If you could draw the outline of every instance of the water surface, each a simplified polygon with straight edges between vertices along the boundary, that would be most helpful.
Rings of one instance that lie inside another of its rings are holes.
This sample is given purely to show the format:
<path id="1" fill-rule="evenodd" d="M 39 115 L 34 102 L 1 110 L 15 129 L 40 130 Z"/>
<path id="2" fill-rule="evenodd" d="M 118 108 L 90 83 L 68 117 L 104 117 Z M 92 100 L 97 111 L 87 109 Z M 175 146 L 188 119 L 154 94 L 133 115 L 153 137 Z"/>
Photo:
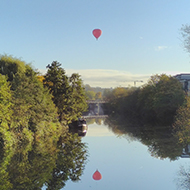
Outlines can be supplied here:
<path id="1" fill-rule="evenodd" d="M 127 135 L 115 135 L 103 122 L 98 124 L 94 123 L 89 125 L 87 135 L 81 139 L 83 142 L 87 143 L 89 157 L 82 176 L 81 175 L 81 180 L 77 182 L 67 181 L 66 185 L 64 189 L 70 189 L 85 190 L 94 189 L 103 190 L 107 189 L 112 190 L 118 189 L 125 190 L 160 190 L 160 189 L 164 190 L 187 189 L 185 186 L 183 189 L 182 185 L 187 178 L 188 180 L 187 172 L 185 171 L 189 171 L 190 166 L 190 162 L 189 158 L 185 158 L 177 157 L 175 161 L 173 161 L 169 158 L 162 159 L 151 154 L 147 146 L 142 144 L 139 140 Z M 92 175 L 98 169 L 102 175 L 102 179 L 98 181 L 93 180 Z"/>

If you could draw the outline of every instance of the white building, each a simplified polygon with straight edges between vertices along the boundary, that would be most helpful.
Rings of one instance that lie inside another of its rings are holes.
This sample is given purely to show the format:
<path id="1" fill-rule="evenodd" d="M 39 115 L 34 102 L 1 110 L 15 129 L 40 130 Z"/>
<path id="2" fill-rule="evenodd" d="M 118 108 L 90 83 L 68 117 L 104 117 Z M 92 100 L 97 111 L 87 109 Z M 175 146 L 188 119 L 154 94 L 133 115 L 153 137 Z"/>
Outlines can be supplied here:
<path id="1" fill-rule="evenodd" d="M 182 84 L 183 85 L 183 89 L 186 91 L 189 96 L 190 96 L 190 74 L 183 73 L 185 74 L 179 74 L 174 76 L 175 78 L 179 80 Z"/>

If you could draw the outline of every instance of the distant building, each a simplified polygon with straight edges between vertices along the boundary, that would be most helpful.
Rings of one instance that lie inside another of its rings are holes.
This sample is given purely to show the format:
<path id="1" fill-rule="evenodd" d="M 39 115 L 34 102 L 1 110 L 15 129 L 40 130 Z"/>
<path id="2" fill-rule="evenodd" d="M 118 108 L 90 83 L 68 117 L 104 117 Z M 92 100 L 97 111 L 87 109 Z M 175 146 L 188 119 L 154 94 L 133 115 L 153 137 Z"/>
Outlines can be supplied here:
<path id="1" fill-rule="evenodd" d="M 180 74 L 173 76 L 180 81 L 182 83 L 184 91 L 189 95 L 190 95 L 190 74 Z"/>

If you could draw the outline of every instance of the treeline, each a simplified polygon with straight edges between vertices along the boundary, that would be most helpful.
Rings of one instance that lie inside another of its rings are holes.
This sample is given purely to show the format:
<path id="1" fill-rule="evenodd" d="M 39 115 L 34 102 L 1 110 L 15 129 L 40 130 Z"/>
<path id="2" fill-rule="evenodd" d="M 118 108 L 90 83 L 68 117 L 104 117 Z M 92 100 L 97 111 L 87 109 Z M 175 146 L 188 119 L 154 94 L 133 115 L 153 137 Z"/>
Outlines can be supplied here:
<path id="1" fill-rule="evenodd" d="M 111 103 L 107 104 L 107 109 L 114 120 L 124 120 L 128 123 L 132 123 L 146 129 L 147 126 L 152 126 L 152 128 L 156 127 L 157 128 L 165 126 L 167 128 L 167 132 L 177 137 L 178 141 L 184 145 L 190 144 L 190 97 L 188 97 L 184 91 L 181 83 L 174 77 L 162 74 L 160 75 L 155 75 L 151 77 L 148 83 L 140 88 L 132 89 L 123 89 L 117 88 L 108 94 L 107 99 Z"/>
<path id="2" fill-rule="evenodd" d="M 109 111 L 109 118 L 105 121 L 111 130 L 118 135 L 127 135 L 126 138 L 138 140 L 147 146 L 152 156 L 158 157 L 163 159 L 168 157 L 172 160 L 174 160 L 181 156 L 183 148 L 190 144 L 190 97 L 188 97 L 183 89 L 182 85 L 176 78 L 164 74 L 160 75 L 155 75 L 151 77 L 148 83 L 140 88 L 132 89 L 128 89 L 116 88 L 107 96 L 107 100 L 109 100 L 109 104 L 106 104 L 107 108 Z"/>
<path id="3" fill-rule="evenodd" d="M 112 89 L 114 88 L 106 88 L 96 87 L 92 87 L 88 84 L 85 85 L 85 90 L 87 98 L 90 100 L 108 100 L 119 97 L 120 96 L 124 96 L 135 89 L 138 89 L 135 87 L 119 87 Z"/>
<path id="4" fill-rule="evenodd" d="M 21 141 L 31 142 L 35 139 L 42 138 L 46 136 L 50 136 L 57 139 L 58 136 L 66 131 L 66 127 L 69 122 L 78 118 L 87 108 L 85 90 L 79 74 L 74 73 L 69 77 L 66 75 L 65 70 L 61 68 L 61 64 L 56 61 L 47 66 L 47 73 L 43 76 L 35 70 L 34 70 L 30 64 L 26 64 L 24 61 L 8 56 L 4 55 L 0 57 L 0 127 L 1 141 L 5 144 L 9 145 Z"/>
<path id="5" fill-rule="evenodd" d="M 109 105 L 112 112 L 116 113 L 125 117 L 128 116 L 138 117 L 140 120 L 150 122 L 156 122 L 171 123 L 173 120 L 175 115 L 178 108 L 184 104 L 185 100 L 185 93 L 182 88 L 181 84 L 176 78 L 164 74 L 160 75 L 155 75 L 151 77 L 147 84 L 140 88 L 135 88 L 127 89 L 117 88 L 107 95 L 107 99 L 110 103 Z"/>
<path id="6" fill-rule="evenodd" d="M 104 99 L 107 92 L 111 92 L 112 90 L 112 88 L 106 88 L 96 87 L 92 87 L 88 84 L 86 84 L 85 87 L 85 92 L 88 99 L 89 100 L 102 100 Z"/>

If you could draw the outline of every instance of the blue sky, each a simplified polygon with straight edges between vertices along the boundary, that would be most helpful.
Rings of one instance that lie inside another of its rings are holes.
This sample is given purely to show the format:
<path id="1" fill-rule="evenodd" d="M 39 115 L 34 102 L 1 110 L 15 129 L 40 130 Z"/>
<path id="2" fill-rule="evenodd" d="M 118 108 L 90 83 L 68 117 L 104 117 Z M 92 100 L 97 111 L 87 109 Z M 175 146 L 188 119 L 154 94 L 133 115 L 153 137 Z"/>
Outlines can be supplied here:
<path id="1" fill-rule="evenodd" d="M 33 67 L 43 72 L 52 61 L 59 61 L 62 65 L 68 75 L 74 72 L 80 73 L 84 83 L 92 86 L 109 87 L 125 86 L 134 85 L 134 80 L 143 80 L 143 83 L 137 83 L 137 85 L 141 85 L 147 81 L 151 75 L 164 73 L 169 74 L 190 73 L 190 57 L 188 53 L 184 51 L 180 31 L 183 24 L 190 24 L 190 0 L 161 0 L 157 1 L 153 0 L 80 0 L 34 0 L 30 1 L 22 0 L 1 0 L 0 24 L 1 28 L 0 33 L 0 54 L 12 55 L 13 57 L 20 58 L 28 63 L 32 63 Z M 93 36 L 91 31 L 96 28 L 102 29 L 102 34 L 98 41 Z"/>

